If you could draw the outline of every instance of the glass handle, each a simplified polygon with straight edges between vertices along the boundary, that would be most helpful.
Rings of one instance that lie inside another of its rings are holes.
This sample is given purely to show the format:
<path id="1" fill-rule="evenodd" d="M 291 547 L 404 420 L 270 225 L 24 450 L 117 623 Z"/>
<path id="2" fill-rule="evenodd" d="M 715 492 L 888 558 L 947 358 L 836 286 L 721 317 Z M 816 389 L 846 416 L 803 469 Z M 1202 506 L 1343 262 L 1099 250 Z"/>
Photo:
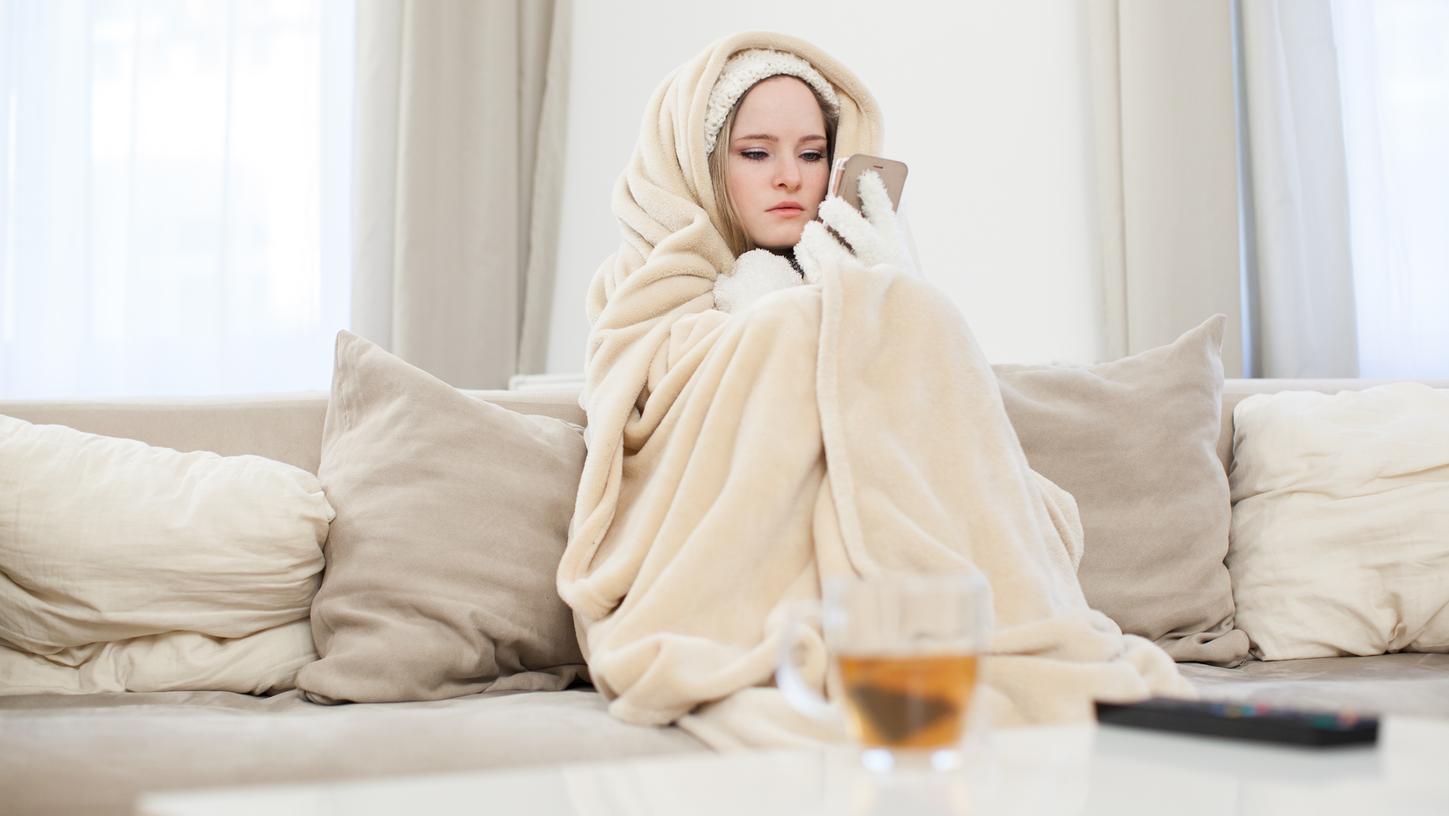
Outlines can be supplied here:
<path id="1" fill-rule="evenodd" d="M 776 684 L 792 708 L 804 715 L 818 721 L 833 723 L 843 720 L 840 711 L 805 682 L 799 663 L 799 648 L 807 635 L 816 630 L 808 624 L 812 621 L 818 622 L 821 617 L 819 602 L 803 602 L 790 611 L 781 641 L 775 676 Z"/>

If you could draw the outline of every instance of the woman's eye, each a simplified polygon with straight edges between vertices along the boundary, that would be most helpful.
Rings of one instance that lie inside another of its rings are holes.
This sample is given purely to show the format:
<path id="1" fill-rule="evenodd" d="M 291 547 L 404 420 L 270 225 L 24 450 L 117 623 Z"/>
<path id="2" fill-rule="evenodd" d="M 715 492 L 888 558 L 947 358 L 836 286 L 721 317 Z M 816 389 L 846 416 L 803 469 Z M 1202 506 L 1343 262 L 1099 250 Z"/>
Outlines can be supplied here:
<path id="1" fill-rule="evenodd" d="M 768 158 L 768 152 L 761 149 L 742 150 L 740 155 L 748 160 L 759 161 Z M 807 151 L 801 154 L 801 158 L 808 162 L 813 163 L 823 160 L 825 157 L 823 153 L 818 151 Z"/>

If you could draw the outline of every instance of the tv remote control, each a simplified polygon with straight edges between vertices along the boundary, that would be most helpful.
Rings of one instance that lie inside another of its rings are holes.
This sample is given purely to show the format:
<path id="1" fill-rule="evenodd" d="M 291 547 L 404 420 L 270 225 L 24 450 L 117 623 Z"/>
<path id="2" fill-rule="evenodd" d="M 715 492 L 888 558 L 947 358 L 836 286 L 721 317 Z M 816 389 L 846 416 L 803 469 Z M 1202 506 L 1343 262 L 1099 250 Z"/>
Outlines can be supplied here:
<path id="1" fill-rule="evenodd" d="M 1122 704 L 1096 702 L 1097 721 L 1105 724 L 1305 746 L 1322 747 L 1375 743 L 1378 735 L 1378 720 L 1375 716 L 1343 712 L 1295 709 L 1261 704 L 1167 698 L 1151 698 L 1142 702 Z"/>

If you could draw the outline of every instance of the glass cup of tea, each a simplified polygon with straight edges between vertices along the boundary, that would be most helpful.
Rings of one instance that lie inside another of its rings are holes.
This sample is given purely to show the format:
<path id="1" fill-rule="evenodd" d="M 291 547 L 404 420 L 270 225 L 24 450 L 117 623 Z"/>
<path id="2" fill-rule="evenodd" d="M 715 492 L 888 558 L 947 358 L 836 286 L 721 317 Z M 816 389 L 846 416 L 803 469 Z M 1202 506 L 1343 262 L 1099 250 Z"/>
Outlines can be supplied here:
<path id="1" fill-rule="evenodd" d="M 907 767 L 948 769 L 959 766 L 972 714 L 972 702 L 993 621 L 990 587 L 984 577 L 975 573 L 942 574 L 891 574 L 861 578 L 830 579 L 824 584 L 822 601 L 795 609 L 778 662 L 777 685 L 794 708 L 818 720 L 841 720 L 862 750 L 861 761 L 874 771 Z M 837 704 L 825 701 L 803 678 L 800 666 L 802 647 L 811 637 L 820 642 L 810 619 L 818 619 L 832 675 L 827 684 Z"/>

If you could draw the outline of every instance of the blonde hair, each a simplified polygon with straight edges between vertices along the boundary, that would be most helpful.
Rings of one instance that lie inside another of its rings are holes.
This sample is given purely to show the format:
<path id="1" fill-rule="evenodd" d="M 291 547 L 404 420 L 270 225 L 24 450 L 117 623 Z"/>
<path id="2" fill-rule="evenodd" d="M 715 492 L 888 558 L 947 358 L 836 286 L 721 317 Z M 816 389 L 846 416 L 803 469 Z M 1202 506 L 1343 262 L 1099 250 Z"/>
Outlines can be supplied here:
<path id="1" fill-rule="evenodd" d="M 757 248 L 741 224 L 729 193 L 726 181 L 732 127 L 741 103 L 748 94 L 748 89 L 736 102 L 727 115 L 717 137 L 715 148 L 709 157 L 709 168 L 716 206 L 720 216 L 720 230 L 734 258 Z M 812 88 L 812 93 L 815 97 L 825 121 L 827 143 L 826 158 L 827 168 L 833 165 L 838 117 L 830 112 L 829 107 Z"/>

